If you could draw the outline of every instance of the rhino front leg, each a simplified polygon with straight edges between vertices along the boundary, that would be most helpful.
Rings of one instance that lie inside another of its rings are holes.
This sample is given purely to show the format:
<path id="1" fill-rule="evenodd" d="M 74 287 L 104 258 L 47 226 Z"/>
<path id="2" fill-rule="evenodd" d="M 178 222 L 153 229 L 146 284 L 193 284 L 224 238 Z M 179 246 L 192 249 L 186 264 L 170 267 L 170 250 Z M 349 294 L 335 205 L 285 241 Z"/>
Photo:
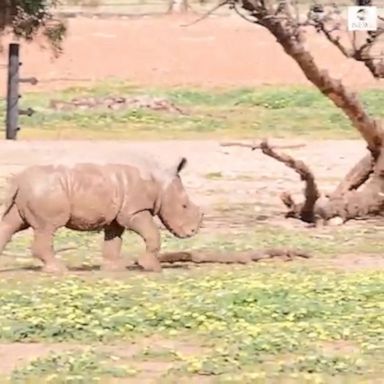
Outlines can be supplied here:
<path id="1" fill-rule="evenodd" d="M 139 256 L 138 263 L 144 270 L 148 271 L 157 272 L 161 272 L 162 269 L 159 261 L 157 256 L 160 250 L 160 234 L 159 230 L 154 221 L 152 216 L 149 211 L 144 211 L 134 215 L 131 219 L 127 228 L 127 229 L 131 230 L 136 233 L 143 238 L 146 248 L 145 252 Z"/>
<path id="2" fill-rule="evenodd" d="M 50 230 L 38 230 L 34 229 L 34 237 L 31 250 L 33 256 L 39 259 L 43 262 L 43 266 L 42 271 L 48 273 L 57 274 L 61 274 L 67 271 L 67 269 L 63 263 L 56 258 L 54 254 L 53 243 L 53 238 L 54 232 Z"/>
<path id="3" fill-rule="evenodd" d="M 104 239 L 102 253 L 103 262 L 102 263 L 101 269 L 105 271 L 115 271 L 124 270 L 126 265 L 125 266 L 124 261 L 121 256 L 122 238 L 125 228 L 116 223 L 113 223 L 104 229 Z"/>

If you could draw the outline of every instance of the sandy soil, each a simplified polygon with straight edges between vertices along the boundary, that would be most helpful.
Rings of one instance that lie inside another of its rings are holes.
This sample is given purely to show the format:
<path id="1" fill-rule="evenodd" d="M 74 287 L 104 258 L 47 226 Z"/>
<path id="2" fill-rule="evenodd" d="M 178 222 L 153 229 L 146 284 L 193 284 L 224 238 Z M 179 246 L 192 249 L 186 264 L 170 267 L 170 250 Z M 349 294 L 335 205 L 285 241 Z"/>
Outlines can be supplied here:
<path id="1" fill-rule="evenodd" d="M 259 151 L 252 151 L 246 148 L 230 147 L 221 147 L 218 141 L 175 141 L 169 140 L 159 142 L 153 141 L 138 142 L 132 141 L 20 141 L 14 142 L 0 141 L 0 177 L 4 178 L 27 165 L 35 163 L 69 163 L 79 161 L 123 161 L 128 158 L 130 152 L 146 153 L 158 159 L 166 165 L 171 164 L 180 156 L 186 156 L 189 162 L 183 176 L 186 185 L 194 199 L 203 206 L 207 213 L 213 215 L 216 207 L 229 208 L 233 204 L 254 203 L 256 212 L 258 208 L 268 206 L 271 214 L 283 210 L 278 195 L 284 190 L 289 190 L 301 196 L 303 186 L 295 173 L 276 161 L 265 156 Z M 285 150 L 308 163 L 316 174 L 323 189 L 328 191 L 366 151 L 363 142 L 350 140 L 340 141 L 328 141 L 308 142 L 301 141 L 305 147 Z M 276 145 L 294 142 L 287 140 L 272 140 L 271 143 Z M 236 222 L 242 223 L 242 219 L 230 216 Z M 221 221 L 226 217 L 215 217 Z"/>
<path id="2" fill-rule="evenodd" d="M 149 347 L 152 350 L 165 350 L 176 351 L 186 356 L 195 355 L 204 351 L 204 348 L 195 343 L 178 340 L 169 340 L 154 336 L 143 338 L 132 343 L 127 343 L 101 346 L 96 344 L 94 348 L 99 352 L 105 353 L 119 357 L 120 363 L 137 369 L 140 373 L 133 378 L 122 379 L 108 382 L 125 383 L 151 383 L 175 364 L 174 362 L 159 358 L 151 361 L 140 360 L 134 357 Z M 79 352 L 83 352 L 89 350 L 89 346 L 81 344 L 61 343 L 0 343 L 0 375 L 9 375 L 16 368 L 21 367 L 34 359 L 46 357 L 52 353 L 64 353 L 72 351 Z M 206 382 L 200 379 L 198 382 Z"/>
<path id="3" fill-rule="evenodd" d="M 157 85 L 184 85 L 188 84 L 210 86 L 277 84 L 307 84 L 307 81 L 292 59 L 286 56 L 268 32 L 233 15 L 228 17 L 213 17 L 187 28 L 181 26 L 197 16 L 168 16 L 152 18 L 105 20 L 78 18 L 69 20 L 69 34 L 64 46 L 64 55 L 56 60 L 51 60 L 49 53 L 38 48 L 36 44 L 23 44 L 21 53 L 23 62 L 22 71 L 23 76 L 36 76 L 41 83 L 34 87 L 23 85 L 23 89 L 49 89 L 67 86 L 71 84 L 83 84 L 110 77 L 127 79 L 135 83 Z M 333 75 L 342 79 L 348 84 L 357 88 L 378 85 L 363 65 L 344 58 L 336 49 L 332 47 L 318 34 L 309 33 L 308 43 L 321 66 L 325 68 L 332 66 Z M 0 72 L 0 87 L 5 90 L 5 70 Z"/>
<path id="4" fill-rule="evenodd" d="M 22 44 L 23 75 L 35 75 L 41 82 L 35 87 L 23 85 L 23 89 L 45 90 L 102 80 L 110 77 L 128 79 L 135 83 L 157 85 L 192 84 L 202 86 L 250 85 L 271 84 L 303 84 L 308 82 L 296 65 L 265 30 L 246 22 L 237 16 L 225 17 L 212 17 L 187 28 L 181 26 L 197 16 L 183 16 L 146 17 L 138 19 L 93 19 L 81 18 L 69 19 L 69 34 L 64 46 L 64 53 L 59 59 L 52 61 L 48 52 L 38 48 L 36 44 Z M 222 148 L 215 142 L 177 142 L 177 146 L 171 141 L 159 143 L 97 142 L 24 142 L 13 143 L 0 142 L 0 173 L 4 175 L 18 168 L 15 163 L 27 164 L 33 161 L 50 161 L 59 157 L 70 157 L 84 159 L 84 152 L 89 157 L 96 153 L 103 157 L 117 152 L 122 160 L 126 150 L 133 147 L 157 152 L 163 159 L 174 153 L 174 148 L 191 160 L 185 178 L 199 202 L 205 205 L 252 201 L 257 205 L 270 201 L 277 206 L 279 202 L 277 193 L 286 188 L 300 193 L 302 187 L 294 173 L 275 161 L 264 157 L 261 153 L 239 148 Z M 305 148 L 292 151 L 308 162 L 325 184 L 338 179 L 364 151 L 364 143 L 351 141 L 339 142 L 308 143 Z M 377 84 L 361 64 L 346 60 L 322 38 L 317 33 L 308 39 L 319 63 L 326 68 L 332 65 L 335 76 L 342 77 L 346 83 L 355 87 L 371 86 Z M 222 173 L 220 178 L 212 181 L 209 176 L 211 172 Z M 0 88 L 5 89 L 5 75 L 0 80 Z"/>
<path id="5" fill-rule="evenodd" d="M 64 53 L 58 60 L 51 60 L 48 52 L 38 48 L 36 43 L 22 45 L 23 76 L 37 76 L 41 83 L 34 87 L 23 85 L 23 89 L 45 90 L 102 80 L 110 77 L 128 79 L 135 83 L 157 85 L 192 84 L 202 86 L 252 85 L 269 84 L 306 84 L 307 80 L 291 59 L 284 54 L 281 48 L 267 32 L 261 28 L 246 22 L 237 16 L 225 17 L 212 17 L 187 28 L 181 26 L 197 16 L 165 16 L 134 19 L 91 19 L 83 18 L 69 19 L 69 34 L 64 46 Z M 179 153 L 187 156 L 190 160 L 190 166 L 185 175 L 186 182 L 200 204 L 209 207 L 213 204 L 227 204 L 254 201 L 256 208 L 268 202 L 281 209 L 277 193 L 287 188 L 300 194 L 302 186 L 294 173 L 275 161 L 265 157 L 258 151 L 253 152 L 240 148 L 221 148 L 218 143 L 205 141 L 148 143 L 121 142 L 28 142 L 7 143 L 3 141 L 0 145 L 0 173 L 4 176 L 19 168 L 16 163 L 25 165 L 33 161 L 51 161 L 60 157 L 84 159 L 84 152 L 90 158 L 97 152 L 102 158 L 118 152 L 119 159 L 123 159 L 125 150 L 132 147 L 158 153 L 159 157 L 166 158 L 177 148 Z M 307 161 L 319 177 L 323 187 L 335 182 L 365 150 L 362 142 L 345 141 L 341 142 L 323 141 L 308 143 L 307 147 L 291 152 Z M 326 68 L 332 65 L 334 76 L 342 78 L 349 85 L 359 88 L 378 84 L 361 64 L 346 60 L 317 34 L 313 34 L 308 40 L 319 63 Z M 5 76 L 0 76 L 0 87 L 5 90 Z M 219 178 L 212 180 L 209 173 L 221 173 Z"/>

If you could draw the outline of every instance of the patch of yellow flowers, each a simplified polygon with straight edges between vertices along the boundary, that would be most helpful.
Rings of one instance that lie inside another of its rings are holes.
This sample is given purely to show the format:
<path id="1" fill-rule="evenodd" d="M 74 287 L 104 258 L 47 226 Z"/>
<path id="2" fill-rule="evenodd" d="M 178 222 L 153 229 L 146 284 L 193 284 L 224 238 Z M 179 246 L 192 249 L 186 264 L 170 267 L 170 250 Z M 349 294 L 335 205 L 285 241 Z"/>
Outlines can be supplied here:
<path id="1" fill-rule="evenodd" d="M 321 274 L 301 268 L 273 270 L 269 267 L 257 266 L 231 270 L 216 266 L 198 274 L 167 270 L 161 277 L 135 274 L 127 275 L 127 282 L 107 279 L 87 281 L 79 278 L 35 283 L 33 289 L 20 286 L 15 290 L 9 289 L 5 280 L 0 284 L 0 339 L 8 341 L 82 341 L 87 342 L 129 339 L 136 336 L 159 334 L 169 338 L 190 335 L 204 341 L 210 353 L 183 360 L 185 373 L 221 375 L 225 379 L 240 377 L 242 381 L 262 382 L 266 375 L 300 375 L 301 382 L 322 383 L 323 375 L 342 375 L 350 373 L 358 375 L 384 368 L 378 364 L 384 351 L 384 307 L 383 272 L 339 273 L 326 271 Z M 356 358 L 342 359 L 323 355 L 321 345 L 325 342 L 331 343 L 339 340 L 353 344 L 358 351 Z M 279 356 L 306 357 L 310 353 L 316 358 L 281 362 Z M 368 362 L 361 371 L 358 358 Z"/>

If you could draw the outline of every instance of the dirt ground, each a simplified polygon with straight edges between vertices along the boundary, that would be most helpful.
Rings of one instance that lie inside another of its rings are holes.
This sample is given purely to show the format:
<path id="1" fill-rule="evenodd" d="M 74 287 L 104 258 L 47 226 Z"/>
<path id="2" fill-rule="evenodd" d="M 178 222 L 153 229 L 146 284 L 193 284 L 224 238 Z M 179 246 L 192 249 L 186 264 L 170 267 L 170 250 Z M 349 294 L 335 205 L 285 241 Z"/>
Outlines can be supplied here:
<path id="1" fill-rule="evenodd" d="M 256 86 L 262 84 L 306 84 L 307 80 L 294 63 L 267 32 L 260 27 L 248 23 L 236 15 L 228 17 L 212 17 L 189 27 L 182 27 L 185 23 L 195 19 L 196 15 L 180 16 L 146 17 L 134 19 L 101 19 L 79 18 L 69 19 L 69 33 L 64 45 L 64 53 L 58 60 L 52 60 L 48 52 L 38 48 L 37 44 L 22 44 L 23 76 L 36 76 L 41 83 L 34 87 L 23 84 L 23 90 L 48 90 L 113 78 L 126 79 L 138 84 L 163 85 L 234 86 Z M 176 142 L 179 153 L 190 158 L 190 166 L 186 173 L 186 182 L 202 205 L 240 203 L 251 200 L 258 204 L 269 202 L 280 207 L 278 193 L 286 188 L 300 193 L 302 187 L 294 173 L 275 161 L 265 157 L 258 151 L 253 152 L 240 148 L 222 148 L 215 142 Z M 85 142 L 20 142 L 14 143 L 0 142 L 0 174 L 4 176 L 19 168 L 17 163 L 25 165 L 33 161 L 51 161 L 58 158 L 84 158 L 84 152 L 89 157 L 97 152 L 101 158 L 117 152 L 122 160 L 126 149 L 133 148 L 155 152 L 162 158 L 169 158 L 170 153 L 174 154 L 175 144 L 171 141 L 159 143 Z M 351 164 L 365 151 L 363 142 L 349 141 L 339 142 L 323 141 L 309 143 L 303 148 L 291 152 L 310 163 L 325 188 L 342 176 Z M 344 58 L 317 34 L 312 34 L 308 40 L 318 62 L 327 69 L 332 64 L 332 72 L 347 84 L 357 88 L 379 85 L 361 64 Z M 208 174 L 220 172 L 220 178 L 211 180 Z M 0 76 L 0 87 L 5 90 L 5 76 Z"/>
<path id="2" fill-rule="evenodd" d="M 0 141 L 0 176 L 3 180 L 12 173 L 30 164 L 37 163 L 69 163 L 79 161 L 124 161 L 132 151 L 139 153 L 146 153 L 157 158 L 166 165 L 171 164 L 180 156 L 186 156 L 189 162 L 183 174 L 184 181 L 193 198 L 209 212 L 214 204 L 224 204 L 228 206 L 232 204 L 253 203 L 257 206 L 266 205 L 277 209 L 282 208 L 278 195 L 282 191 L 286 189 L 293 191 L 300 195 L 303 187 L 295 173 L 280 163 L 263 155 L 260 151 L 234 147 L 221 147 L 218 141 L 176 141 L 170 140 L 158 142 L 152 141 L 25 141 L 12 142 Z M 319 179 L 319 183 L 325 191 L 335 185 L 357 159 L 363 156 L 366 150 L 362 142 L 354 140 L 337 141 L 328 140 L 324 141 L 300 141 L 304 147 L 285 150 L 308 163 Z M 299 140 L 271 140 L 272 144 L 299 143 Z"/>
<path id="3" fill-rule="evenodd" d="M 228 17 L 212 17 L 189 27 L 182 27 L 185 23 L 195 19 L 197 15 L 183 16 L 146 17 L 134 19 L 101 19 L 79 18 L 69 19 L 69 33 L 64 45 L 64 53 L 58 60 L 52 60 L 48 51 L 38 48 L 36 43 L 22 44 L 23 76 L 36 76 L 40 82 L 36 87 L 23 84 L 23 90 L 49 90 L 74 85 L 84 85 L 109 78 L 127 79 L 138 84 L 162 85 L 233 86 L 256 86 L 262 84 L 307 84 L 307 80 L 295 64 L 265 30 L 247 22 L 236 15 Z M 272 206 L 281 208 L 277 193 L 286 188 L 301 193 L 302 186 L 294 173 L 275 161 L 265 157 L 258 151 L 253 152 L 240 148 L 221 148 L 217 142 L 177 142 L 178 152 L 190 158 L 190 166 L 185 175 L 186 182 L 199 202 L 208 207 L 213 204 L 226 204 L 254 201 L 256 206 L 271 202 Z M 102 158 L 118 152 L 121 160 L 128 148 L 144 149 L 166 159 L 176 146 L 172 141 L 158 143 L 112 142 L 24 142 L 9 143 L 2 141 L 0 145 L 0 175 L 4 176 L 30 162 L 51 161 L 58 158 L 78 158 L 84 161 L 84 152 L 89 158 L 96 152 Z M 324 141 L 307 143 L 306 147 L 291 152 L 309 162 L 325 188 L 340 178 L 350 166 L 365 150 L 363 141 Z M 315 32 L 307 39 L 319 63 L 327 69 L 332 64 L 332 73 L 354 88 L 370 87 L 378 84 L 361 64 L 345 59 Z M 0 76 L 0 87 L 5 90 L 5 70 L 4 76 Z M 209 173 L 220 173 L 220 177 L 212 180 Z"/>
<path id="4" fill-rule="evenodd" d="M 148 154 L 167 166 L 175 162 L 179 157 L 184 156 L 188 159 L 188 164 L 182 175 L 184 183 L 192 199 L 204 209 L 205 217 L 202 232 L 211 234 L 242 230 L 248 226 L 253 227 L 257 223 L 266 223 L 278 227 L 303 229 L 305 224 L 296 220 L 284 219 L 285 208 L 278 197 L 282 191 L 290 191 L 299 202 L 302 198 L 303 184 L 296 173 L 257 150 L 253 151 L 246 148 L 220 146 L 220 142 L 204 140 L 184 141 L 100 141 L 24 141 L 0 141 L 0 200 L 3 196 L 6 180 L 9 176 L 31 164 L 71 163 L 85 161 L 109 162 L 114 161 L 123 162 L 128 160 L 132 152 Z M 274 145 L 301 143 L 302 147 L 284 151 L 307 162 L 315 174 L 322 192 L 330 192 L 349 169 L 351 165 L 365 154 L 366 149 L 362 141 L 348 140 L 301 141 L 300 140 L 271 140 Z M 353 260 L 342 260 L 335 266 L 353 269 L 372 266 L 384 267 L 384 259 L 376 260 L 374 265 L 370 257 L 361 255 L 360 263 L 356 254 Z M 351 222 L 346 230 L 360 224 Z"/>
<path id="5" fill-rule="evenodd" d="M 140 353 L 146 348 L 150 347 L 154 350 L 164 349 L 175 350 L 185 356 L 191 356 L 199 353 L 204 352 L 204 348 L 194 343 L 181 340 L 168 340 L 153 336 L 136 340 L 132 343 L 126 343 L 102 346 L 96 344 L 93 346 L 99 352 L 111 354 L 115 356 L 119 356 L 123 363 L 134 367 L 140 371 L 140 374 L 133 378 L 108 381 L 109 382 L 138 384 L 147 383 L 152 383 L 157 379 L 174 364 L 169 361 L 158 359 L 154 361 L 142 361 L 135 359 L 135 355 Z M 39 343 L 0 343 L 0 374 L 10 374 L 17 367 L 28 361 L 34 360 L 38 357 L 44 357 L 52 353 L 64 353 L 70 351 L 86 351 L 90 347 L 87 345 L 68 343 L 51 343 L 47 344 Z M 205 383 L 204 379 L 199 376 L 199 383 Z"/>
<path id="6" fill-rule="evenodd" d="M 236 15 L 225 17 L 212 17 L 186 28 L 181 25 L 193 20 L 198 16 L 183 16 L 146 17 L 135 19 L 95 19 L 81 18 L 69 19 L 69 33 L 64 45 L 64 53 L 58 60 L 51 60 L 49 52 L 39 49 L 36 43 L 22 45 L 21 56 L 23 62 L 22 71 L 23 76 L 36 76 L 41 83 L 36 86 L 23 85 L 23 89 L 45 89 L 60 88 L 73 84 L 83 84 L 112 77 L 129 80 L 135 83 L 155 85 L 191 85 L 212 86 L 276 84 L 308 84 L 307 80 L 292 59 L 286 56 L 268 32 L 259 27 L 247 22 Z M 318 34 L 311 32 L 308 36 L 308 43 L 321 66 L 325 68 L 332 66 L 332 73 L 356 88 L 378 85 L 362 64 L 347 60 Z M 6 73 L 0 76 L 0 88 L 5 90 Z M 6 55 L 0 62 L 6 61 Z"/>
<path id="7" fill-rule="evenodd" d="M 307 84 L 307 80 L 291 59 L 287 57 L 267 32 L 236 17 L 212 18 L 188 28 L 180 27 L 192 18 L 166 17 L 118 20 L 69 19 L 69 35 L 64 46 L 64 55 L 56 60 L 51 60 L 49 53 L 32 44 L 22 44 L 22 76 L 35 76 L 40 80 L 37 86 L 22 85 L 23 90 L 50 90 L 75 85 L 87 85 L 92 82 L 114 78 L 126 79 L 134 83 L 156 85 L 237 86 L 255 86 L 263 84 Z M 282 207 L 278 196 L 280 192 L 287 189 L 301 195 L 302 185 L 294 172 L 260 153 L 243 148 L 224 148 L 214 141 L 166 141 L 162 142 L 82 141 L 22 141 L 12 142 L 0 141 L 0 187 L 7 176 L 29 164 L 62 161 L 123 159 L 130 149 L 154 153 L 168 163 L 180 155 L 186 156 L 190 162 L 183 177 L 192 198 L 206 210 L 206 230 L 234 227 L 246 225 L 246 219 L 252 220 L 267 208 L 271 220 L 281 223 Z M 324 191 L 329 190 L 366 151 L 363 141 L 328 141 L 306 142 L 305 147 L 287 151 L 308 162 L 317 176 Z M 334 67 L 332 73 L 356 89 L 379 85 L 360 64 L 346 60 L 318 35 L 314 35 L 311 44 L 315 56 L 324 68 Z M 4 361 L 1 369 L 10 372 L 18 363 L 18 359 L 27 360 L 47 353 L 50 347 L 37 344 L 32 346 L 0 345 L 0 358 Z M 254 204 L 254 212 L 247 211 L 247 217 L 238 217 L 240 210 L 231 210 L 231 205 Z M 0 89 L 5 90 L 5 71 L 0 71 Z M 4 55 L 0 63 L 6 60 Z"/>

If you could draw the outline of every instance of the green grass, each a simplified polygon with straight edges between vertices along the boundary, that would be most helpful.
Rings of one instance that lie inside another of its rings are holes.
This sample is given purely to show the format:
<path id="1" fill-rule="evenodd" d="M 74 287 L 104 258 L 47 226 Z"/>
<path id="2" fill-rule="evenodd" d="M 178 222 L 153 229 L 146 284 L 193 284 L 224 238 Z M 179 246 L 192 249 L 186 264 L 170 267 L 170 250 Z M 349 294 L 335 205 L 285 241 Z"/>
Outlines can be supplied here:
<path id="1" fill-rule="evenodd" d="M 121 281 L 106 278 L 97 280 L 74 278 L 63 280 L 36 279 L 31 290 L 28 284 L 21 284 L 11 291 L 4 283 L 1 288 L 0 335 L 1 340 L 29 342 L 40 341 L 75 341 L 85 343 L 121 343 L 152 336 L 175 340 L 175 353 L 144 351 L 133 360 L 170 361 L 175 365 L 161 373 L 166 377 L 187 377 L 191 375 L 211 376 L 217 382 L 230 382 L 231 378 L 264 377 L 273 380 L 284 377 L 295 379 L 297 383 L 308 382 L 339 382 L 351 378 L 353 382 L 380 376 L 383 368 L 384 318 L 382 314 L 384 298 L 382 287 L 383 272 L 363 272 L 353 273 L 325 271 L 321 274 L 302 266 L 287 265 L 281 268 L 265 265 L 252 267 L 230 268 L 213 267 L 202 272 L 166 271 L 161 277 L 134 274 Z M 40 360 L 14 372 L 13 377 L 25 378 L 54 374 L 66 378 L 75 375 L 86 381 L 91 370 L 92 376 L 133 374 L 134 369 L 115 368 L 113 363 L 104 360 L 96 372 L 92 370 L 97 356 L 91 355 L 70 360 L 65 356 Z M 177 340 L 192 339 L 201 349 L 187 356 L 177 352 Z M 336 350 L 339 344 L 354 347 L 348 352 Z M 326 348 L 335 349 L 330 353 Z"/>
<path id="2" fill-rule="evenodd" d="M 60 229 L 55 240 L 55 248 L 74 247 L 60 256 L 73 271 L 65 278 L 45 276 L 31 268 L 39 264 L 29 256 L 30 233 L 17 234 L 0 260 L 0 343 L 56 343 L 61 347 L 51 354 L 33 357 L 32 361 L 22 361 L 12 372 L 2 373 L 0 360 L 0 383 L 92 383 L 145 382 L 149 377 L 160 383 L 184 383 L 206 381 L 212 383 L 379 383 L 384 369 L 384 310 L 383 269 L 340 266 L 332 260 L 350 254 L 382 258 L 382 232 L 378 225 L 350 226 L 312 230 L 273 225 L 256 216 L 251 204 L 213 205 L 210 214 L 217 218 L 217 231 L 207 227 L 195 238 L 179 240 L 164 232 L 162 250 L 174 251 L 187 249 L 232 252 L 277 247 L 301 249 L 313 254 L 313 259 L 287 262 L 276 260 L 245 265 L 168 268 L 160 275 L 129 271 L 113 276 L 99 272 L 95 267 L 100 261 L 101 233 L 82 233 Z M 29 93 L 22 98 L 23 106 L 34 106 L 39 112 L 31 118 L 23 117 L 20 138 L 157 138 L 292 137 L 335 138 L 358 137 L 341 113 L 326 99 L 314 90 L 303 87 L 271 87 L 203 90 L 197 89 L 144 89 L 125 83 L 109 82 L 90 88 L 72 88 L 53 94 Z M 70 99 L 75 96 L 151 94 L 167 97 L 189 112 L 188 116 L 146 111 L 114 112 L 100 111 L 54 113 L 47 108 L 50 98 Z M 384 91 L 376 90 L 362 92 L 362 99 L 372 115 L 383 116 Z M 143 248 L 141 240 L 135 235 L 125 234 L 123 250 L 127 257 L 135 257 Z M 206 180 L 220 180 L 227 177 L 219 172 L 205 173 Z M 262 213 L 270 216 L 272 206 L 260 205 Z M 250 176 L 243 174 L 236 178 L 247 180 Z"/>
<path id="3" fill-rule="evenodd" d="M 192 376 L 198 381 L 208 377 L 212 383 L 283 383 L 371 383 L 379 379 L 384 368 L 383 352 L 384 338 L 384 293 L 382 286 L 384 271 L 372 269 L 343 270 L 332 265 L 332 259 L 346 253 L 376 254 L 378 258 L 382 252 L 382 238 L 379 227 L 330 228 L 322 230 L 284 229 L 265 223 L 254 224 L 226 233 L 204 231 L 194 238 L 181 241 L 163 232 L 163 250 L 206 249 L 229 252 L 264 248 L 269 246 L 301 248 L 312 252 L 314 259 L 286 263 L 277 260 L 245 266 L 238 265 L 167 269 L 160 275 L 128 271 L 122 275 L 110 276 L 91 270 L 62 278 L 45 276 L 36 271 L 10 272 L 0 275 L 0 342 L 41 342 L 70 343 L 67 348 L 19 365 L 7 378 L 11 383 L 37 383 L 47 379 L 54 383 L 105 383 L 118 378 L 144 380 L 151 365 L 158 367 L 155 376 L 160 383 L 190 382 Z M 56 247 L 75 246 L 75 250 L 61 256 L 71 268 L 91 266 L 99 262 L 101 235 L 62 230 L 57 234 Z M 0 268 L 8 268 L 34 265 L 26 250 L 30 240 L 30 233 L 18 234 L 7 249 L 9 255 L 23 253 L 18 259 L 3 257 Z M 135 235 L 124 235 L 124 249 L 131 257 L 141 250 L 142 244 Z"/>
<path id="4" fill-rule="evenodd" d="M 199 235 L 192 238 L 181 240 L 174 237 L 167 232 L 162 233 L 162 251 L 201 250 L 212 250 L 226 252 L 249 251 L 272 247 L 289 248 L 298 248 L 307 251 L 317 257 L 331 257 L 340 254 L 357 253 L 382 254 L 382 237 L 380 228 L 353 228 L 349 229 L 328 227 L 323 230 L 295 229 L 289 229 L 273 226 L 265 222 L 252 223 L 251 216 L 243 218 L 246 222 L 241 228 L 231 228 L 229 222 L 222 221 L 221 226 L 228 228 L 228 234 L 223 231 L 215 233 L 214 229 L 210 228 L 202 231 Z M 103 233 L 84 233 L 61 229 L 55 234 L 55 249 L 72 248 L 60 255 L 70 267 L 76 268 L 83 267 L 87 268 L 100 262 L 100 247 L 103 237 Z M 32 239 L 32 233 L 22 233 L 16 235 L 6 249 L 7 258 L 3 257 L 0 261 L 0 267 L 5 268 L 35 266 L 39 264 L 30 257 L 29 246 Z M 143 242 L 137 235 L 125 232 L 124 237 L 123 252 L 127 258 L 136 257 L 143 249 Z M 247 211 L 251 212 L 249 206 Z"/>
<path id="5" fill-rule="evenodd" d="M 180 88 L 157 89 L 141 88 L 125 82 L 111 81 L 91 88 L 73 87 L 58 93 L 33 93 L 25 94 L 22 100 L 22 106 L 33 106 L 37 112 L 33 117 L 21 117 L 22 130 L 18 133 L 20 138 L 89 139 L 167 139 L 176 138 L 180 139 L 207 138 L 250 138 L 267 136 L 281 138 L 297 137 L 316 138 L 358 138 L 359 136 L 342 113 L 327 99 L 314 89 L 306 87 L 267 87 L 205 90 Z M 55 112 L 48 107 L 50 98 L 68 100 L 76 96 L 136 95 L 145 94 L 166 97 L 188 112 L 187 116 L 169 112 L 149 111 L 144 109 L 117 111 L 102 110 Z M 362 100 L 371 114 L 380 117 L 384 116 L 382 105 L 384 101 L 384 91 L 377 89 L 361 92 Z M 0 118 L 4 118 L 4 107 L 0 111 Z"/>
<path id="6" fill-rule="evenodd" d="M 130 377 L 136 373 L 132 368 L 124 365 L 120 365 L 115 357 L 91 349 L 84 351 L 72 350 L 62 353 L 51 353 L 47 356 L 42 358 L 38 358 L 25 366 L 14 370 L 10 378 L 12 383 L 39 382 L 45 379 L 45 382 L 64 383 L 84 383 L 97 382 L 101 379 L 112 378 Z"/>

